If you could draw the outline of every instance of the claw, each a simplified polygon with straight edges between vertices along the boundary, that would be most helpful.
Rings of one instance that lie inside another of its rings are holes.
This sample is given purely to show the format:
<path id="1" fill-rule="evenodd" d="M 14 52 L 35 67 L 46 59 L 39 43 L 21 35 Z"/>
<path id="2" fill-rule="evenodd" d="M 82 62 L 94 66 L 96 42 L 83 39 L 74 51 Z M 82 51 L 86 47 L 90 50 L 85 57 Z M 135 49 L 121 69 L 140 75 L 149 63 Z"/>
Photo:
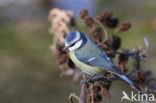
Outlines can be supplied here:
<path id="1" fill-rule="evenodd" d="M 139 72 L 137 71 L 133 72 L 135 73 L 131 72 L 129 73 L 129 77 L 131 78 L 135 78 L 133 77 Z"/>
<path id="2" fill-rule="evenodd" d="M 81 82 L 89 82 L 90 79 L 85 79 L 87 80 L 81 80 Z"/>
<path id="3" fill-rule="evenodd" d="M 90 81 L 95 75 L 95 74 L 91 76 L 89 76 L 91 77 L 85 80 L 81 80 L 80 82 L 80 86 L 82 83 L 86 83 L 88 86 L 88 84 Z M 82 70 L 81 72 L 83 72 Z"/>
<path id="4" fill-rule="evenodd" d="M 87 83 L 88 84 L 90 80 L 91 79 L 85 79 L 87 80 L 82 80 L 80 81 L 80 85 L 82 85 L 82 83 Z"/>
<path id="5" fill-rule="evenodd" d="M 81 75 L 85 72 L 81 71 L 80 74 Z"/>

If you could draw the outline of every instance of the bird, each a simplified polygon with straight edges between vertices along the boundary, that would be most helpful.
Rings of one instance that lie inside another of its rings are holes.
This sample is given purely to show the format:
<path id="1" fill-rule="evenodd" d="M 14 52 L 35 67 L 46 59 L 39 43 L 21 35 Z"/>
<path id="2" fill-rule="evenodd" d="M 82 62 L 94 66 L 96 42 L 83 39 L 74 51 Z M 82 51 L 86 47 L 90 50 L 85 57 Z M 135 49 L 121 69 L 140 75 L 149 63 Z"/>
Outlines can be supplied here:
<path id="1" fill-rule="evenodd" d="M 72 31 L 68 33 L 65 39 L 65 45 L 64 50 L 68 50 L 69 52 L 70 57 L 73 62 L 77 67 L 81 69 L 81 71 L 91 76 L 92 78 L 95 75 L 102 73 L 107 71 L 108 72 L 112 73 L 116 75 L 129 84 L 134 87 L 138 89 L 137 85 L 128 77 L 117 68 L 114 63 L 100 47 L 84 33 L 82 32 L 76 31 Z"/>

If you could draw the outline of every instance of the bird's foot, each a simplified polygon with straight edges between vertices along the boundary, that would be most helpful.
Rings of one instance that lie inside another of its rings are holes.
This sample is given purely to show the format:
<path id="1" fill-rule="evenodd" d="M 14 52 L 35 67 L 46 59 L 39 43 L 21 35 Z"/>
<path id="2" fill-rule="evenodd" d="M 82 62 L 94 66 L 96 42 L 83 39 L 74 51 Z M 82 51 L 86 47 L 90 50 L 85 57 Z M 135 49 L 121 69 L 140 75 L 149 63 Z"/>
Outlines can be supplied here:
<path id="1" fill-rule="evenodd" d="M 90 81 L 90 79 L 85 79 L 87 80 L 81 80 L 81 83 L 86 83 Z"/>
<path id="2" fill-rule="evenodd" d="M 86 83 L 87 87 L 89 87 L 89 82 L 91 82 L 91 79 L 96 75 L 94 74 L 87 79 L 82 80 L 80 81 L 80 85 L 82 85 L 82 83 Z"/>
<path id="3" fill-rule="evenodd" d="M 129 75 L 130 78 L 134 78 L 135 76 L 138 72 L 139 71 L 134 71 L 136 72 L 130 72 Z"/>
<path id="4" fill-rule="evenodd" d="M 80 75 L 83 75 L 84 72 L 82 71 L 80 71 Z"/>
<path id="5" fill-rule="evenodd" d="M 81 79 L 80 84 L 81 86 L 83 82 L 84 83 L 88 84 L 90 81 L 90 79 L 84 79 L 86 80 L 82 80 Z"/>

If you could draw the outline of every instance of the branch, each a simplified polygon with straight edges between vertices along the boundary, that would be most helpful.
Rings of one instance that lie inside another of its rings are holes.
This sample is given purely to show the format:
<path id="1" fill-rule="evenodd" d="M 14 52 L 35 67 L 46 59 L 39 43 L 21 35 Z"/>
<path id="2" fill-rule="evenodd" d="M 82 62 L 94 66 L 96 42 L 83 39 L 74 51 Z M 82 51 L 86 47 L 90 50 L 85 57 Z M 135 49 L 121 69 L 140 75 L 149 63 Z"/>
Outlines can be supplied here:
<path id="1" fill-rule="evenodd" d="M 114 80 L 122 80 L 116 76 L 113 77 L 108 79 L 108 78 L 104 76 L 100 76 L 89 80 L 89 82 L 93 82 L 92 83 L 96 81 L 99 81 L 110 82 Z"/>
<path id="2" fill-rule="evenodd" d="M 140 68 L 140 62 L 139 55 L 139 51 L 136 51 L 136 70 L 139 70 Z"/>
<path id="3" fill-rule="evenodd" d="M 84 82 L 82 82 L 81 90 L 80 97 L 80 103 L 86 103 L 86 83 Z M 83 76 L 83 80 L 86 80 L 86 76 L 84 72 Z"/>

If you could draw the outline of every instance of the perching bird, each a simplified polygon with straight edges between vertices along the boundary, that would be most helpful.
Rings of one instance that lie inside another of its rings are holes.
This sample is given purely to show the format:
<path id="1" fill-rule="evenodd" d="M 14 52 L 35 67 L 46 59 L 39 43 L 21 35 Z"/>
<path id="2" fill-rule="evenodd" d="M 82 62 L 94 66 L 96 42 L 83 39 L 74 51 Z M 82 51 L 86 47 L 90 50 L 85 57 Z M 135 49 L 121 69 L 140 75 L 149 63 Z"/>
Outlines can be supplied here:
<path id="1" fill-rule="evenodd" d="M 131 85 L 135 87 L 137 87 L 134 82 L 121 72 L 115 65 L 112 60 L 108 57 L 104 51 L 100 48 L 85 34 L 81 32 L 77 31 L 72 31 L 67 35 L 65 43 L 65 49 L 68 49 L 70 56 L 71 59 L 77 67 L 79 67 L 83 72 L 92 76 L 103 72 L 106 71 L 110 72 L 117 75 L 118 76 L 125 81 Z"/>

